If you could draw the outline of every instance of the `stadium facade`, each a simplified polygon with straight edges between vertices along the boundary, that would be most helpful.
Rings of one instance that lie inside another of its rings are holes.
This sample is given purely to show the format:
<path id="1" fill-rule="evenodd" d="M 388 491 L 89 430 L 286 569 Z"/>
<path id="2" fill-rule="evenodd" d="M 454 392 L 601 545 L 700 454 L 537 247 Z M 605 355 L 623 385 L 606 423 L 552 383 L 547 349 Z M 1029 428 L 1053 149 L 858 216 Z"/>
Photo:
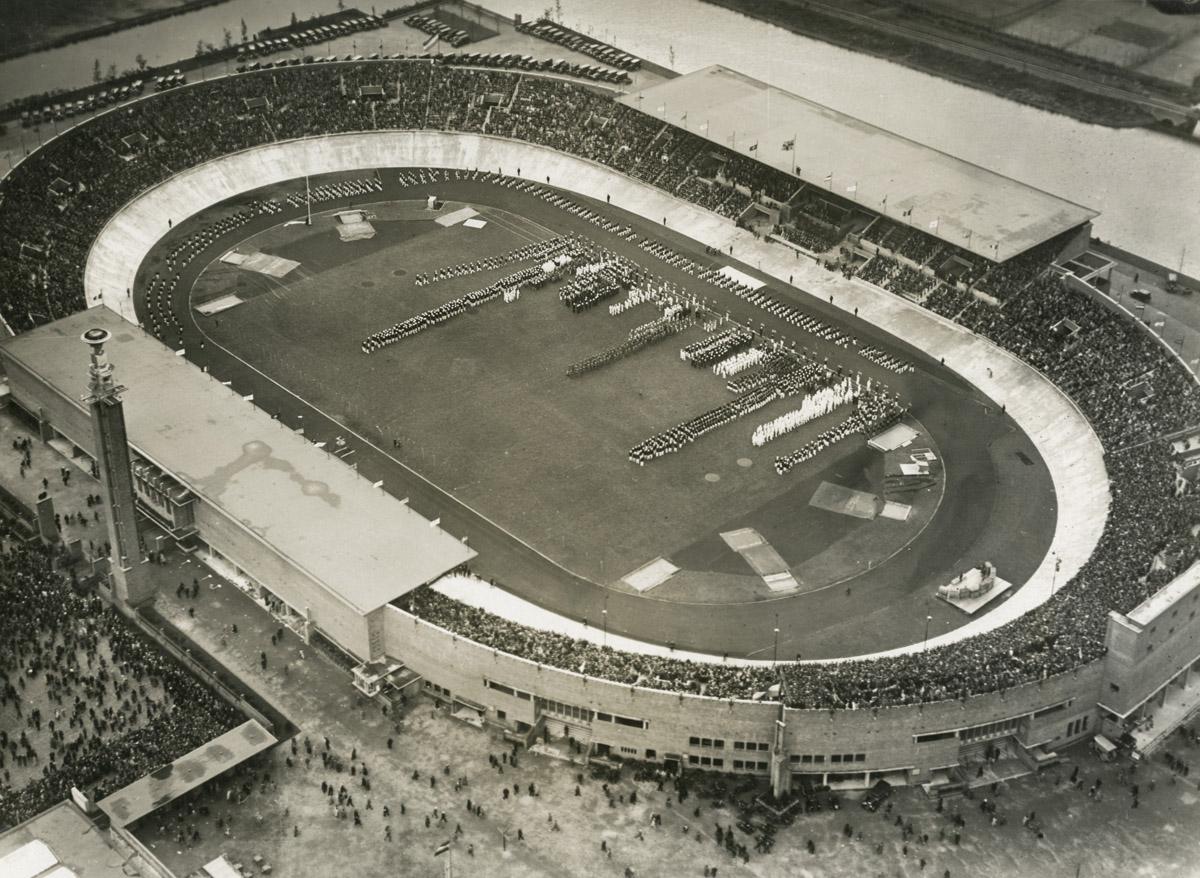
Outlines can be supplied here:
<path id="1" fill-rule="evenodd" d="M 752 700 L 720 699 L 617 683 L 510 655 L 429 624 L 391 602 L 469 560 L 473 551 L 214 380 L 111 310 L 94 307 L 3 342 L 0 352 L 14 402 L 38 423 L 44 437 L 65 437 L 83 454 L 94 455 L 87 409 L 82 331 L 96 327 L 111 331 L 110 355 L 119 379 L 130 388 L 125 400 L 130 448 L 141 510 L 184 545 L 240 577 L 274 610 L 296 619 L 304 636 L 324 635 L 363 664 L 400 665 L 423 678 L 426 691 L 461 713 L 500 726 L 527 742 L 542 734 L 569 735 L 597 752 L 703 769 L 770 774 L 778 791 L 800 778 L 867 785 L 882 777 L 912 783 L 937 779 L 939 770 L 957 766 L 972 752 L 1004 742 L 1032 765 L 1045 764 L 1059 747 L 1100 732 L 1121 736 L 1143 714 L 1161 712 L 1164 718 L 1195 694 L 1200 663 L 1200 577 L 1195 566 L 1133 611 L 1110 616 L 1106 656 L 1061 675 L 972 698 L 894 707 L 805 710 L 785 707 L 774 692 Z M 180 219 L 245 190 L 239 173 L 192 173 L 173 178 L 186 195 L 170 204 L 139 198 L 110 220 L 85 267 L 87 304 L 109 304 L 134 319 L 128 297 L 138 265 L 165 230 L 164 214 Z M 393 149 L 410 141 L 413 166 L 475 167 L 468 145 L 482 138 L 444 134 L 432 139 L 407 133 L 386 135 Z M 308 172 L 283 143 L 263 148 L 278 176 L 258 179 L 259 185 Z M 615 174 L 596 167 L 593 178 L 563 174 L 554 184 L 602 192 Z M 659 200 L 638 198 L 636 186 L 622 207 L 658 219 Z M 717 243 L 732 224 L 715 216 L 696 233 Z M 358 167 L 381 167 L 363 135 Z M 1067 230 L 1089 219 L 1086 211 L 1064 218 Z M 346 162 L 355 160 L 354 137 L 343 139 Z M 962 642 L 963 662 L 970 663 L 970 640 Z M 508 142 L 503 148 L 518 156 L 522 145 Z"/>

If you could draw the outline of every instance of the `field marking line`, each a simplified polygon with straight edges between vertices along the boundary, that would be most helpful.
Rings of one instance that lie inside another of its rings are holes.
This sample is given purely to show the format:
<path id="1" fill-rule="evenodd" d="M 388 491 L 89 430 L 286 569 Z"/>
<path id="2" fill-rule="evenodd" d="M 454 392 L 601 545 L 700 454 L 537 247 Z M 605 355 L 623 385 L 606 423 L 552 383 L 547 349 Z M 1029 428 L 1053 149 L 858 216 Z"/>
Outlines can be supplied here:
<path id="1" fill-rule="evenodd" d="M 506 217 L 499 216 L 492 214 L 487 214 L 492 222 L 519 238 L 530 243 L 535 243 L 541 239 L 524 229 L 519 228 L 518 226 Z M 506 213 L 503 211 L 498 211 L 498 213 Z"/>

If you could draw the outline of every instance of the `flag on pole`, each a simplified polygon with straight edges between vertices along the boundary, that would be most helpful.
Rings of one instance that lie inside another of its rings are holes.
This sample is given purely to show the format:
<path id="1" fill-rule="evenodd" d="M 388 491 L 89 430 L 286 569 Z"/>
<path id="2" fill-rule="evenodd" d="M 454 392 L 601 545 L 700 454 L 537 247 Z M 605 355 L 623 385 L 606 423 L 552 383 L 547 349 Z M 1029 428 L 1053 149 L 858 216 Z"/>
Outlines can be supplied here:
<path id="1" fill-rule="evenodd" d="M 903 212 L 901 216 L 906 217 L 911 216 L 912 210 L 912 208 L 909 208 L 909 209 Z"/>
<path id="2" fill-rule="evenodd" d="M 888 197 L 885 193 L 885 195 L 882 199 L 881 203 L 884 205 L 888 204 L 887 203 Z"/>
<path id="3" fill-rule="evenodd" d="M 435 849 L 434 854 L 435 857 L 447 852 L 450 848 L 450 841 L 448 840 L 443 842 L 439 847 Z"/>
<path id="4" fill-rule="evenodd" d="M 665 112 L 666 107 L 664 103 L 663 105 L 660 105 L 656 108 L 658 113 L 659 112 L 661 113 Z"/>
<path id="5" fill-rule="evenodd" d="M 857 189 L 857 184 L 855 183 L 845 189 L 849 193 L 856 193 Z"/>
<path id="6" fill-rule="evenodd" d="M 833 177 L 833 175 L 831 171 L 830 173 L 825 176 L 824 179 L 827 183 L 828 182 L 832 181 Z"/>
<path id="7" fill-rule="evenodd" d="M 795 143 L 795 137 L 786 141 L 782 145 L 782 149 L 785 151 L 789 151 L 794 149 Z"/>
<path id="8" fill-rule="evenodd" d="M 422 44 L 422 49 L 427 50 L 431 48 L 440 39 L 439 35 L 435 34 L 426 39 Z"/>
<path id="9" fill-rule="evenodd" d="M 937 229 L 940 224 L 940 217 L 929 223 L 929 228 L 933 229 Z"/>
<path id="10" fill-rule="evenodd" d="M 748 151 L 751 152 L 755 152 L 758 148 L 758 144 L 756 141 L 754 144 L 750 146 Z"/>
<path id="11" fill-rule="evenodd" d="M 686 122 L 688 117 L 688 113 L 686 111 L 682 114 L 681 121 Z"/>
<path id="12" fill-rule="evenodd" d="M 964 235 L 963 237 L 968 240 L 972 237 L 972 233 L 973 234 L 971 230 L 967 230 Z"/>

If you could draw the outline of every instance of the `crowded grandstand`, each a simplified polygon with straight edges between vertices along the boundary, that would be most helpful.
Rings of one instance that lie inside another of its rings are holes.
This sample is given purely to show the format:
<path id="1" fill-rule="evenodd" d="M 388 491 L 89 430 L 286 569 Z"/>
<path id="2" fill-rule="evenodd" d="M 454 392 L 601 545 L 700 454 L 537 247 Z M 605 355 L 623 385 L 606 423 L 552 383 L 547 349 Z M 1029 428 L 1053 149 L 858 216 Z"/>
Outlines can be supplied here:
<path id="1" fill-rule="evenodd" d="M 946 647 L 878 660 L 744 667 L 623 652 L 519 624 L 422 588 L 396 602 L 418 616 L 466 638 L 537 662 L 631 685 L 724 698 L 749 698 L 778 686 L 779 700 L 796 708 L 862 708 L 967 698 L 1068 672 L 1101 656 L 1108 612 L 1131 610 L 1195 560 L 1196 500 L 1179 492 L 1164 436 L 1196 422 L 1200 411 L 1193 379 L 1182 364 L 1143 329 L 1066 286 L 1053 264 L 1063 241 L 1044 242 L 1002 262 L 820 190 L 788 173 L 577 83 L 514 72 L 445 65 L 428 58 L 299 66 L 234 76 L 167 92 L 109 112 L 52 140 L 16 167 L 3 183 L 0 210 L 0 311 L 12 331 L 19 333 L 85 307 L 82 272 L 90 244 L 110 217 L 136 195 L 186 168 L 262 144 L 317 135 L 396 129 L 420 129 L 483 134 L 541 145 L 594 161 L 735 221 L 761 224 L 759 207 L 786 208 L 768 231 L 780 247 L 797 246 L 827 264 L 920 304 L 995 342 L 1042 372 L 1080 407 L 1104 446 L 1113 499 L 1103 535 L 1089 562 L 1046 603 L 1001 628 Z M 674 435 L 635 451 L 638 462 L 687 439 Z M 762 293 L 744 295 L 764 308 L 793 308 Z M 896 416 L 895 404 L 880 402 L 879 424 Z M 392 341 L 386 335 L 364 342 L 364 352 Z M 363 100 L 364 89 L 375 89 L 382 100 Z"/>

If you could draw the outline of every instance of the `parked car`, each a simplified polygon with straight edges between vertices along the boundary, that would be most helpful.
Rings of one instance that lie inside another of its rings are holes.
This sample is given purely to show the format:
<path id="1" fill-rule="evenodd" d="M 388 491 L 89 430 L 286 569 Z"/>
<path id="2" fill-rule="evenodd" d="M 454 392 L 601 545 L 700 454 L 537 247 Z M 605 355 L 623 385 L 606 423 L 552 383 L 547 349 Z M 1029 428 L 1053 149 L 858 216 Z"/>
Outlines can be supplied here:
<path id="1" fill-rule="evenodd" d="M 876 812 L 883 803 L 890 797 L 892 790 L 891 784 L 883 780 L 878 780 L 861 802 L 862 807 L 869 812 Z"/>

